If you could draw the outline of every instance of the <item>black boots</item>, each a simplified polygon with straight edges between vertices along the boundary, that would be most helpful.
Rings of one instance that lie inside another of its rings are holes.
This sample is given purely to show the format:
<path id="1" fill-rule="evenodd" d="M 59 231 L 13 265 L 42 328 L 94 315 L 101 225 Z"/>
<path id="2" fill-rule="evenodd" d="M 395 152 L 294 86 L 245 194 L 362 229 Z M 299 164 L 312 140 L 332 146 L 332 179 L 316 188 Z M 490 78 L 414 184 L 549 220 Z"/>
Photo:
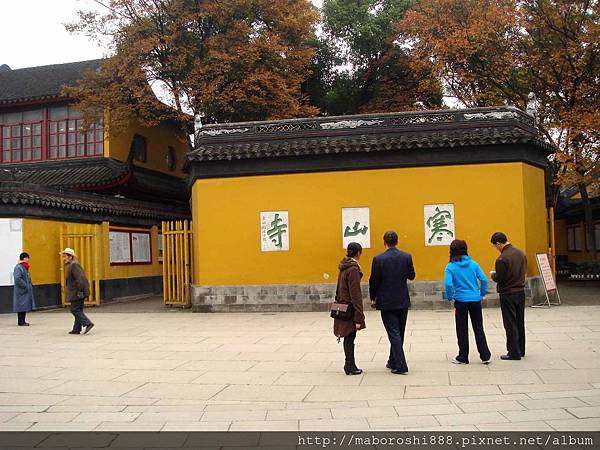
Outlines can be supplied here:
<path id="1" fill-rule="evenodd" d="M 359 375 L 364 371 L 361 369 L 357 368 L 355 363 L 353 362 L 351 363 L 346 363 L 344 366 L 344 371 L 346 375 Z"/>
<path id="2" fill-rule="evenodd" d="M 345 337 L 343 345 L 344 347 L 345 360 L 344 371 L 347 375 L 358 375 L 362 373 L 362 369 L 357 368 L 355 363 L 354 354 L 354 342 L 356 335 L 356 330 L 353 333 Z"/>

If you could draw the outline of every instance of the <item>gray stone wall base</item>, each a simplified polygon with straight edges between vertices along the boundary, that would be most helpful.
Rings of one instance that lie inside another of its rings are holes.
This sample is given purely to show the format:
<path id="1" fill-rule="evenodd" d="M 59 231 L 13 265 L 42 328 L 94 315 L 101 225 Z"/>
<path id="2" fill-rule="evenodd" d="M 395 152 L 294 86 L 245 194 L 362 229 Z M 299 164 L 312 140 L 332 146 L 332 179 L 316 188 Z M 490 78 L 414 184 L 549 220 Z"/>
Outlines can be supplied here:
<path id="1" fill-rule="evenodd" d="M 327 311 L 334 300 L 336 284 L 303 284 L 301 285 L 247 285 L 225 286 L 207 286 L 191 285 L 191 292 L 192 311 L 197 312 L 279 312 L 310 311 Z M 419 281 L 408 284 L 411 297 L 412 309 L 427 310 L 437 310 L 452 309 L 452 304 L 443 298 L 443 283 L 439 281 Z M 538 276 L 527 279 L 526 286 L 526 300 L 529 305 L 540 303 L 545 299 L 542 282 Z M 486 298 L 483 303 L 483 307 L 499 307 L 499 300 L 495 284 L 490 281 Z M 363 283 L 361 286 L 366 309 L 369 309 L 368 283 Z"/>

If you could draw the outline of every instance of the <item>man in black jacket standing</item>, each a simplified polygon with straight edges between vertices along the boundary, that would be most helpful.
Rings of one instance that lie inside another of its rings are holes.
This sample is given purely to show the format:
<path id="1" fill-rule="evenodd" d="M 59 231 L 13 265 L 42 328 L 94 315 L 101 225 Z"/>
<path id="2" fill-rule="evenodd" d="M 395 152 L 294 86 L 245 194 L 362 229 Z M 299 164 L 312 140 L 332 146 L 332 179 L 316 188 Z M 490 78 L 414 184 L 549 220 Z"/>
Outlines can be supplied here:
<path id="1" fill-rule="evenodd" d="M 501 310 L 506 336 L 507 355 L 501 355 L 502 360 L 519 360 L 525 356 L 525 326 L 524 322 L 525 300 L 525 278 L 527 270 L 527 261 L 526 256 L 522 251 L 511 245 L 504 233 L 496 231 L 491 238 L 491 244 L 501 253 L 495 263 L 495 271 L 491 271 L 491 277 L 497 284 L 497 290 L 499 294 Z"/>
<path id="2" fill-rule="evenodd" d="M 380 310 L 383 323 L 387 332 L 391 347 L 388 361 L 386 365 L 394 374 L 404 374 L 408 372 L 408 368 L 403 350 L 404 336 L 410 300 L 407 284 L 407 280 L 414 280 L 415 274 L 411 255 L 396 248 L 398 241 L 398 235 L 393 231 L 389 231 L 384 234 L 384 243 L 386 251 L 377 256 L 373 259 L 369 287 L 372 306 Z"/>

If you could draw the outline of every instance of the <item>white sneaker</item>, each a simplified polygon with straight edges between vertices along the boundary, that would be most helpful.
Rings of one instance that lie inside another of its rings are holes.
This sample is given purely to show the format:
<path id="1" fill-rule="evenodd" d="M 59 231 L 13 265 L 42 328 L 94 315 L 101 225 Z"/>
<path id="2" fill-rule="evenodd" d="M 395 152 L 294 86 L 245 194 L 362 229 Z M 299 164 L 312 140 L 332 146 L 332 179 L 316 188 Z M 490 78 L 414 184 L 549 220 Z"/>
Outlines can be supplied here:
<path id="1" fill-rule="evenodd" d="M 456 364 L 468 364 L 465 362 L 460 361 L 455 358 L 454 357 L 451 361 L 451 363 Z"/>
<path id="2" fill-rule="evenodd" d="M 482 364 L 487 365 L 491 363 L 491 357 L 486 360 L 482 360 Z"/>

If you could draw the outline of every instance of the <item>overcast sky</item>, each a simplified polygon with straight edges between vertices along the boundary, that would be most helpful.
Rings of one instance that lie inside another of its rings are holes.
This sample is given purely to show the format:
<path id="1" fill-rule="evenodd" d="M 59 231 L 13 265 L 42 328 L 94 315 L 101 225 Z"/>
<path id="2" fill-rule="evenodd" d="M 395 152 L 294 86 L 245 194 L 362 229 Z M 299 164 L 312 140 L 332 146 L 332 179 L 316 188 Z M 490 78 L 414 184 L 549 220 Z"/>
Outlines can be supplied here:
<path id="1" fill-rule="evenodd" d="M 0 64 L 8 64 L 12 69 L 93 59 L 102 57 L 104 52 L 102 48 L 91 42 L 84 36 L 71 34 L 65 30 L 64 24 L 76 20 L 76 10 L 95 8 L 95 4 L 90 0 L 0 0 Z"/>
<path id="2" fill-rule="evenodd" d="M 84 36 L 71 34 L 65 30 L 64 24 L 75 21 L 77 17 L 76 11 L 100 8 L 93 0 L 0 0 L 0 64 L 7 64 L 13 69 L 86 60 L 104 57 L 105 50 Z M 314 4 L 318 5 L 322 4 L 322 0 L 313 0 Z"/>

